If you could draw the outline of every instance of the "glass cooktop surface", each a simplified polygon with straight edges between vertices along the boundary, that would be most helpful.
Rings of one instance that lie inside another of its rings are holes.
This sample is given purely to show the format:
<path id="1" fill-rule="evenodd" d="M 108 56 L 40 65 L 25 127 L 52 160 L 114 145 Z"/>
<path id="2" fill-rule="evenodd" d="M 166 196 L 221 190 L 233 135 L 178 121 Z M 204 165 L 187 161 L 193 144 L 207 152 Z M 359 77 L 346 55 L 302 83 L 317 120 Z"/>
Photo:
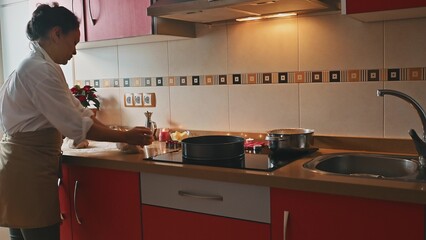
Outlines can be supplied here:
<path id="1" fill-rule="evenodd" d="M 253 170 L 266 171 L 270 172 L 288 164 L 295 160 L 308 155 L 319 149 L 313 148 L 302 151 L 292 151 L 288 152 L 272 153 L 263 152 L 255 154 L 256 153 L 245 153 L 242 157 L 233 159 L 219 160 L 211 159 L 213 160 L 192 160 L 184 158 L 181 151 L 177 151 L 158 155 L 144 160 L 161 162 L 176 163 L 220 167 Z"/>

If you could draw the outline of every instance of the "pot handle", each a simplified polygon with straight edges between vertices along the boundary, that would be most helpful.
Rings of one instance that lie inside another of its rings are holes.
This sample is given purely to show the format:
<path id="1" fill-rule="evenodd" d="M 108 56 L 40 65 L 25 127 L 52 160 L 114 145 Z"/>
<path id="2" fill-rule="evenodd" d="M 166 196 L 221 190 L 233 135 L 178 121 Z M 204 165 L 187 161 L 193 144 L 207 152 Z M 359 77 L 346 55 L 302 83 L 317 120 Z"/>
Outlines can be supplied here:
<path id="1" fill-rule="evenodd" d="M 265 139 L 267 141 L 286 141 L 289 139 L 287 138 L 282 138 L 274 136 L 266 136 Z"/>
<path id="2" fill-rule="evenodd" d="M 270 136 L 266 136 L 265 139 L 267 141 L 275 141 L 280 139 L 277 137 Z"/>

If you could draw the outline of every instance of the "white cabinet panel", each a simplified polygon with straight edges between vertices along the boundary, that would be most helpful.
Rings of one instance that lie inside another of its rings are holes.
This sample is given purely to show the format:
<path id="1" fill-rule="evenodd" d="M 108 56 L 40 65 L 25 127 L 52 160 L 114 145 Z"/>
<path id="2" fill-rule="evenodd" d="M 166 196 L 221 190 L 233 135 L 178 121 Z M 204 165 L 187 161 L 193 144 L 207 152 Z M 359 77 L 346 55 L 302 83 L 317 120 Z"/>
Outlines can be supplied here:
<path id="1" fill-rule="evenodd" d="M 270 223 L 270 196 L 268 187 L 241 184 L 188 178 L 146 173 L 141 173 L 141 185 L 142 203 L 147 204 L 178 209 L 216 215 L 260 222 Z"/>

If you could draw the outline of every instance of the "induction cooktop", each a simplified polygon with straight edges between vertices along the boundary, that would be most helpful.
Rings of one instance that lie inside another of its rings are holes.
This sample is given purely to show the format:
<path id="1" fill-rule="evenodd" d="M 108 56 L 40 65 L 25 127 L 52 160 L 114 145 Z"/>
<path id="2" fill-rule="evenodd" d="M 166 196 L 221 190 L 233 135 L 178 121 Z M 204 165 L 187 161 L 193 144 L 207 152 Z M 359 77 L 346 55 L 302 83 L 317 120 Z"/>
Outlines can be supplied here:
<path id="1" fill-rule="evenodd" d="M 181 151 L 176 151 L 168 153 L 162 154 L 149 158 L 144 160 L 152 161 L 198 165 L 210 166 L 215 167 L 221 167 L 241 169 L 254 170 L 265 171 L 269 172 L 275 170 L 288 164 L 295 160 L 308 155 L 319 149 L 317 148 L 312 148 L 301 151 L 287 151 L 276 153 L 265 151 L 258 153 L 246 153 L 241 157 L 232 159 L 220 160 L 193 160 L 184 158 Z"/>

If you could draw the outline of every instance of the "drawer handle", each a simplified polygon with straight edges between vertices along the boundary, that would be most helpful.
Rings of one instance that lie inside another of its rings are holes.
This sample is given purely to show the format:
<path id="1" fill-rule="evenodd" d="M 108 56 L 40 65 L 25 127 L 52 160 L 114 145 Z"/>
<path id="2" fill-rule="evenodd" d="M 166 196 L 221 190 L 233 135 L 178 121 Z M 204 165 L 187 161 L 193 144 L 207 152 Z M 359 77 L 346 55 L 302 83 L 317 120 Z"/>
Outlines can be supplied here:
<path id="1" fill-rule="evenodd" d="M 209 195 L 196 193 L 192 192 L 184 191 L 181 190 L 177 192 L 180 196 L 193 198 L 209 200 L 219 201 L 223 201 L 223 196 L 217 195 Z"/>
<path id="2" fill-rule="evenodd" d="M 91 1 L 90 0 L 88 1 L 89 9 L 89 15 L 93 26 L 95 26 L 98 20 L 99 19 L 94 19 L 92 15 L 91 5 Z"/>
<path id="3" fill-rule="evenodd" d="M 82 224 L 82 223 L 78 215 L 77 204 L 77 199 L 78 183 L 80 182 L 76 181 L 75 180 L 74 193 L 73 199 L 74 207 L 74 211 L 76 218 L 77 223 L 80 225 Z"/>
<path id="4" fill-rule="evenodd" d="M 283 240 L 286 240 L 287 238 L 287 228 L 289 213 L 289 211 L 284 211 L 283 218 Z"/>

